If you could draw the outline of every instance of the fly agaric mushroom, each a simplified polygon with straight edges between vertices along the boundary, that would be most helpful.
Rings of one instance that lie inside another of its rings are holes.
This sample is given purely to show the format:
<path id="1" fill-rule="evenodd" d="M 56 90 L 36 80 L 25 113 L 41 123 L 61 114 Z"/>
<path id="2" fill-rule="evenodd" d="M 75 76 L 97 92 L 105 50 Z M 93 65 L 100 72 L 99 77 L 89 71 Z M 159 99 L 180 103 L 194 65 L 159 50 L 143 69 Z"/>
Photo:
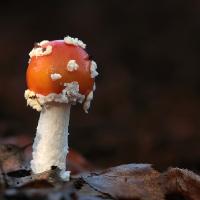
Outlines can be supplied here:
<path id="1" fill-rule="evenodd" d="M 37 174 L 51 169 L 52 166 L 57 166 L 61 171 L 61 175 L 65 176 L 65 180 L 69 179 L 69 172 L 66 172 L 66 156 L 68 152 L 68 129 L 71 105 L 78 103 L 83 103 L 83 107 L 86 113 L 88 112 L 95 88 L 94 78 L 98 75 L 96 63 L 88 58 L 89 56 L 84 49 L 87 46 L 81 41 L 76 38 L 72 38 L 68 36 L 62 40 L 48 41 L 46 40 L 36 44 L 32 51 L 29 53 L 30 58 L 26 76 L 28 88 L 25 92 L 25 97 L 28 105 L 40 112 L 40 116 L 37 128 L 36 136 L 34 140 L 31 167 L 33 173 Z"/>

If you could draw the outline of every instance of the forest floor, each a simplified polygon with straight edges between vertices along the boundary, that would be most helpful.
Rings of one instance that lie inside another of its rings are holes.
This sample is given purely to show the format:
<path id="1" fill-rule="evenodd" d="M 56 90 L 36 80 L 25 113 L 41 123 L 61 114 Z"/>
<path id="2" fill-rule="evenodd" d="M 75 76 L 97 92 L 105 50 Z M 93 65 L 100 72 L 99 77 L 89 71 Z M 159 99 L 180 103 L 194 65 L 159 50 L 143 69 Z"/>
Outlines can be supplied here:
<path id="1" fill-rule="evenodd" d="M 110 199 L 122 199 L 145 200 L 200 200 L 200 176 L 186 169 L 170 168 L 163 172 L 156 171 L 150 164 L 126 164 L 106 169 L 97 169 L 88 162 L 78 153 L 72 150 L 70 151 L 68 159 L 68 168 L 72 173 L 70 181 L 64 182 L 61 180 L 59 175 L 60 171 L 58 168 L 54 167 L 49 171 L 44 172 L 40 174 L 32 174 L 29 168 L 29 162 L 24 151 L 29 145 L 22 148 L 15 145 L 7 144 L 1 144 L 0 147 L 0 199 L 5 200 L 19 199 L 22 200 L 31 200 L 35 199 L 40 200 L 56 200 L 75 199 L 87 200 Z M 29 156 L 31 151 L 30 150 L 28 154 Z"/>

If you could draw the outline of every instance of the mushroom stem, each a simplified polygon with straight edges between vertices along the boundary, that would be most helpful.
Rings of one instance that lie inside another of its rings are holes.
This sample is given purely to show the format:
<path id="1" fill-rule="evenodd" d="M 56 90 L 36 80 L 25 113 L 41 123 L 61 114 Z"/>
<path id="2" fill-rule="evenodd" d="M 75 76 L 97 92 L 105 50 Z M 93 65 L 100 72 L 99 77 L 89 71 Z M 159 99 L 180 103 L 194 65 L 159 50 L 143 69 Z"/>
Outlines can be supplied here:
<path id="1" fill-rule="evenodd" d="M 41 111 L 37 129 L 36 136 L 34 140 L 33 147 L 33 158 L 31 162 L 31 169 L 35 174 L 50 170 L 52 166 L 56 166 L 65 172 L 66 166 L 66 156 L 68 152 L 68 127 L 69 123 L 70 111 L 71 104 L 61 103 L 50 103 L 42 108 L 42 111 Z"/>

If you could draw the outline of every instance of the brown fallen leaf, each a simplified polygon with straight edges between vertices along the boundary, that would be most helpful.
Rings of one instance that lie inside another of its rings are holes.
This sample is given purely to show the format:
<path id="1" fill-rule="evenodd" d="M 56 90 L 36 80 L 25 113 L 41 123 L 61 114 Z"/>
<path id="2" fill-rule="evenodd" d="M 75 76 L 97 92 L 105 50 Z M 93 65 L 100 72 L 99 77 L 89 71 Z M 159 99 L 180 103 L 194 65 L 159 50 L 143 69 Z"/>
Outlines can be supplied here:
<path id="1" fill-rule="evenodd" d="M 191 200 L 199 200 L 200 198 L 200 176 L 199 176 L 191 171 L 190 171 L 186 169 L 173 168 L 169 168 L 169 170 L 161 175 L 161 184 L 163 188 L 163 192 L 168 196 L 175 194 L 180 195 Z"/>
<path id="2" fill-rule="evenodd" d="M 117 167 L 111 168 L 102 172 L 95 174 L 91 174 L 83 177 L 84 180 L 92 187 L 97 190 L 105 194 L 109 194 L 112 198 L 121 199 L 156 200 L 164 200 L 164 196 L 157 180 L 161 174 L 156 171 L 148 164 L 130 164 L 128 165 L 122 165 Z"/>
<path id="3" fill-rule="evenodd" d="M 23 150 L 19 147 L 15 145 L 11 144 L 0 144 L 0 166 L 1 170 L 5 173 L 6 172 L 13 171 L 19 169 L 23 166 L 24 159 Z"/>
<path id="4" fill-rule="evenodd" d="M 60 169 L 56 167 L 52 167 L 52 169 L 41 173 L 36 174 L 32 174 L 30 170 L 19 170 L 11 172 L 5 174 L 8 187 L 23 188 L 35 188 L 35 187 L 39 188 L 43 188 L 56 186 L 60 186 L 63 182 L 63 181 L 60 176 L 61 169 L 60 171 Z"/>
<path id="5" fill-rule="evenodd" d="M 101 193 L 109 195 L 113 198 L 120 199 L 126 199 L 149 200 L 200 200 L 200 176 L 188 170 L 176 168 L 171 168 L 166 172 L 160 173 L 152 169 L 151 165 L 147 164 L 130 164 L 128 165 L 123 165 L 105 170 L 101 172 L 96 172 L 85 175 L 83 175 L 83 179 L 93 188 Z"/>

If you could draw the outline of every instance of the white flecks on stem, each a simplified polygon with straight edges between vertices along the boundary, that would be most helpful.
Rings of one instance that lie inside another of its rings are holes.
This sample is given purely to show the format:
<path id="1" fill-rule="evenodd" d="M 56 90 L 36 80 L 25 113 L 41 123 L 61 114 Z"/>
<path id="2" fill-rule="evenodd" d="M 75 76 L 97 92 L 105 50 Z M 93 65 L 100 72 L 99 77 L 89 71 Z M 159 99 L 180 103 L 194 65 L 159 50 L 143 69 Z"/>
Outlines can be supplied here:
<path id="1" fill-rule="evenodd" d="M 62 78 L 62 75 L 58 73 L 55 73 L 50 75 L 52 80 L 54 81 Z"/>
<path id="2" fill-rule="evenodd" d="M 90 71 L 91 75 L 90 73 L 91 77 L 92 78 L 96 78 L 94 77 L 98 76 L 99 73 L 97 71 L 97 66 L 96 62 L 92 60 L 91 63 L 90 67 Z"/>
<path id="3" fill-rule="evenodd" d="M 37 129 L 36 136 L 34 140 L 33 149 L 33 158 L 31 162 L 31 169 L 35 174 L 50 170 L 52 166 L 57 166 L 62 171 L 66 171 L 66 156 L 68 152 L 68 129 L 70 113 L 70 109 L 71 105 L 70 104 L 56 103 L 51 103 L 47 106 L 43 107 L 40 116 Z M 69 173 L 63 174 L 63 178 L 67 179 L 67 175 L 69 175 Z"/>
<path id="4" fill-rule="evenodd" d="M 89 110 L 91 102 L 93 99 L 93 91 L 91 91 L 87 96 L 83 105 L 83 110 L 84 108 L 85 113 L 88 113 L 88 108 Z"/>
<path id="5" fill-rule="evenodd" d="M 43 56 L 48 55 L 52 53 L 52 47 L 53 46 L 49 45 L 45 47 L 37 47 L 33 48 L 29 54 L 29 55 L 32 59 L 33 56 L 39 57 L 37 56 Z"/>
<path id="6" fill-rule="evenodd" d="M 80 67 L 79 66 L 76 61 L 77 60 L 69 60 L 69 62 L 67 64 L 67 70 L 71 72 L 76 70 Z"/>
<path id="7" fill-rule="evenodd" d="M 73 38 L 69 36 L 67 36 L 64 38 L 64 42 L 67 44 L 69 44 L 82 47 L 84 50 L 86 48 L 86 44 L 82 42 L 82 41 L 77 38 Z"/>

